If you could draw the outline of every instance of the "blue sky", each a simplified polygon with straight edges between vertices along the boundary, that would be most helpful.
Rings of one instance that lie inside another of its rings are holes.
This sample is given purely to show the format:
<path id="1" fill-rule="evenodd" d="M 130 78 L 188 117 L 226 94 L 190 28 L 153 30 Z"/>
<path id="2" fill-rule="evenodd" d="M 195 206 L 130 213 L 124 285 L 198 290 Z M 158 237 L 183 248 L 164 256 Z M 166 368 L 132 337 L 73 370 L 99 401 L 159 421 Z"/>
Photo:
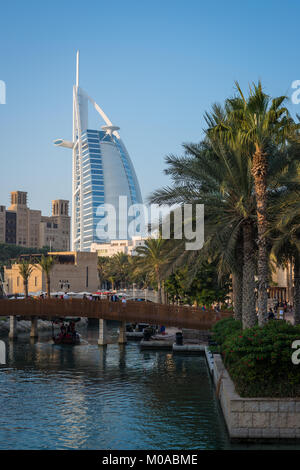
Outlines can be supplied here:
<path id="1" fill-rule="evenodd" d="M 220 102 L 234 93 L 234 81 L 238 80 L 244 89 L 253 81 L 262 80 L 265 90 L 272 95 L 286 94 L 292 96 L 291 82 L 300 78 L 299 54 L 298 50 L 300 5 L 292 0 L 236 1 L 164 0 L 156 1 L 116 0 L 112 2 L 91 0 L 87 2 L 64 0 L 43 2 L 27 1 L 0 2 L 0 80 L 5 80 L 7 88 L 7 105 L 0 105 L 0 145 L 1 167 L 0 204 L 9 205 L 9 192 L 16 189 L 29 191 L 29 206 L 50 214 L 50 200 L 57 198 L 71 199 L 71 152 L 53 147 L 52 141 L 59 136 L 70 140 L 72 129 L 72 88 L 75 78 L 75 52 L 80 49 L 80 84 L 102 107 L 113 123 L 120 126 L 120 133 L 133 161 L 144 198 L 153 190 L 170 182 L 163 173 L 165 155 L 171 153 L 180 154 L 182 142 L 199 142 L 204 127 L 203 114 L 215 101 Z M 290 105 L 291 114 L 300 113 L 300 105 Z"/>

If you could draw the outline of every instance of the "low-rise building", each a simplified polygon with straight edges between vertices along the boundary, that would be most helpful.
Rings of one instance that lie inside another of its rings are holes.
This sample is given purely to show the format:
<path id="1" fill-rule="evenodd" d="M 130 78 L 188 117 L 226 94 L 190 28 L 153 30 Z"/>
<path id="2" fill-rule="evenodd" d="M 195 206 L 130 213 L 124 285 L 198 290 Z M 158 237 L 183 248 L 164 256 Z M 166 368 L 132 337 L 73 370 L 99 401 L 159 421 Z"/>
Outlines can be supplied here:
<path id="1" fill-rule="evenodd" d="M 111 257 L 118 253 L 122 253 L 130 255 L 137 255 L 136 248 L 139 246 L 144 246 L 146 238 L 143 238 L 139 236 L 135 236 L 130 240 L 114 240 L 108 243 L 91 243 L 91 252 L 97 252 L 98 256 Z"/>
<path id="2" fill-rule="evenodd" d="M 69 252 L 49 252 L 48 254 L 55 257 L 56 262 L 50 274 L 50 280 L 51 292 L 63 291 L 84 292 L 82 291 L 95 292 L 98 288 L 98 275 L 97 264 L 98 258 L 97 253 L 85 252 Z M 19 294 L 24 293 L 23 279 L 20 274 L 19 269 L 20 264 L 16 261 L 9 267 L 4 267 L 4 281 L 7 293 L 12 294 Z M 32 265 L 32 271 L 28 283 L 28 292 L 35 293 L 41 291 L 46 291 L 46 278 L 39 265 L 33 262 Z M 37 259 L 40 255 L 23 255 L 22 258 L 33 259 Z"/>

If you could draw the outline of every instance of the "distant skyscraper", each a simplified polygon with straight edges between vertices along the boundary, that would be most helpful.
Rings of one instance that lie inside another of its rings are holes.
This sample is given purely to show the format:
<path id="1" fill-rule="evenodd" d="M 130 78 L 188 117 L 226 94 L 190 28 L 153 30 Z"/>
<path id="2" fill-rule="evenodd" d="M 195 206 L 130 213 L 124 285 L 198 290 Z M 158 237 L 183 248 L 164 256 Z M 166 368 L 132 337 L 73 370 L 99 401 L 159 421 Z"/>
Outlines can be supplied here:
<path id="1" fill-rule="evenodd" d="M 133 165 L 123 142 L 118 133 L 119 127 L 113 125 L 107 116 L 94 100 L 87 95 L 79 86 L 79 52 L 77 52 L 76 69 L 76 83 L 73 88 L 73 141 L 71 142 L 60 139 L 53 141 L 55 145 L 72 149 L 73 154 L 72 173 L 72 250 L 89 251 L 92 243 L 109 241 L 110 237 L 106 240 L 98 238 L 96 228 L 103 218 L 97 209 L 105 203 L 113 205 L 118 216 L 119 211 L 119 196 L 126 196 L 128 206 L 142 203 L 141 193 Z M 102 126 L 100 130 L 88 129 L 88 106 L 90 102 L 107 125 Z M 127 233 L 122 236 L 118 223 L 115 239 L 128 238 Z M 125 213 L 121 217 L 125 217 Z"/>

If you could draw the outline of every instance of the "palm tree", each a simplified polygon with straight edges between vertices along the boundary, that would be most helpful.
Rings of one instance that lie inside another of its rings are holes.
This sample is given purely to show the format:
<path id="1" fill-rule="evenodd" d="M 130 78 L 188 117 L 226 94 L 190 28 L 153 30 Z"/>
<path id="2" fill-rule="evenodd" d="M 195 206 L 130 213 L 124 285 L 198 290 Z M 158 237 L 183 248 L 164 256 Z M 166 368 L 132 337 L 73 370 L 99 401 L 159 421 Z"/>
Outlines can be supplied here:
<path id="1" fill-rule="evenodd" d="M 158 299 L 158 303 L 161 303 L 162 299 L 161 291 L 162 287 L 162 269 L 168 262 L 170 257 L 168 251 L 168 241 L 160 237 L 158 239 L 150 238 L 146 240 L 144 246 L 140 246 L 136 248 L 137 254 L 141 256 L 139 263 L 147 273 L 154 276 L 157 284 Z"/>
<path id="2" fill-rule="evenodd" d="M 122 252 L 119 252 L 112 256 L 111 260 L 112 268 L 112 269 L 115 273 L 116 278 L 120 284 L 121 289 L 126 284 L 129 278 L 129 270 L 128 255 Z"/>
<path id="3" fill-rule="evenodd" d="M 206 239 L 204 247 L 198 253 L 184 252 L 184 243 L 178 245 L 182 252 L 182 262 L 194 267 L 190 270 L 192 276 L 204 259 L 219 259 L 219 269 L 225 273 L 231 272 L 234 276 L 235 316 L 241 319 L 241 300 L 242 306 L 244 327 L 251 327 L 256 323 L 254 282 L 255 268 L 255 245 L 254 241 L 255 225 L 255 200 L 251 170 L 251 159 L 246 160 L 244 155 L 238 150 L 234 151 L 216 140 L 212 141 L 207 140 L 198 144 L 187 144 L 183 146 L 186 153 L 184 157 L 169 156 L 165 159 L 169 167 L 164 171 L 172 177 L 174 186 L 155 191 L 149 201 L 157 203 L 182 204 L 186 203 L 205 204 L 205 233 Z M 181 259 L 178 255 L 176 262 Z"/>
<path id="4" fill-rule="evenodd" d="M 33 270 L 33 266 L 30 263 L 30 262 L 23 259 L 20 261 L 19 268 L 19 272 L 23 280 L 24 287 L 25 297 L 28 298 L 28 282 L 31 274 Z"/>
<path id="5" fill-rule="evenodd" d="M 173 178 L 173 186 L 154 191 L 149 201 L 160 204 L 172 204 L 197 203 L 205 205 L 205 243 L 202 249 L 196 253 L 184 251 L 184 240 L 177 245 L 179 251 L 176 258 L 177 266 L 189 264 L 189 271 L 192 275 L 203 259 L 218 258 L 220 274 L 228 272 L 232 273 L 235 305 L 234 304 L 235 318 L 241 318 L 241 303 L 244 328 L 253 326 L 257 320 L 255 308 L 255 287 L 254 276 L 256 272 L 257 256 L 257 247 L 255 242 L 257 235 L 256 203 L 251 154 L 245 152 L 245 146 L 236 139 L 234 149 L 213 133 L 209 133 L 205 141 L 197 145 L 193 144 L 184 145 L 185 157 L 167 156 L 166 161 L 169 167 L 164 171 Z M 300 157 L 299 145 L 293 144 L 282 150 L 269 144 L 270 154 L 268 160 L 268 196 L 269 212 L 272 205 L 282 197 L 283 189 L 289 190 L 297 184 L 291 181 L 291 174 L 295 173 Z M 210 122 L 214 122 L 217 118 L 212 117 Z M 222 115 L 219 107 L 217 112 Z"/>
<path id="6" fill-rule="evenodd" d="M 38 259 L 38 264 L 42 271 L 45 275 L 46 279 L 46 283 L 47 297 L 50 298 L 50 275 L 56 261 L 55 257 L 42 255 L 40 259 L 39 261 Z"/>
<path id="7" fill-rule="evenodd" d="M 224 120 L 207 131 L 225 137 L 225 141 L 235 148 L 237 139 L 245 145 L 245 150 L 250 152 L 252 156 L 252 166 L 251 171 L 253 176 L 256 200 L 258 257 L 258 306 L 259 324 L 263 324 L 266 318 L 267 306 L 268 264 L 267 231 L 268 227 L 267 212 L 267 184 L 268 162 L 270 157 L 269 146 L 270 142 L 280 147 L 284 147 L 288 138 L 293 134 L 298 126 L 291 118 L 284 104 L 286 97 L 282 96 L 272 99 L 263 92 L 261 82 L 250 88 L 249 98 L 245 97 L 238 83 L 236 82 L 238 96 L 226 100 L 225 108 L 226 112 Z"/>
<path id="8" fill-rule="evenodd" d="M 103 284 L 106 279 L 106 266 L 109 259 L 108 257 L 99 256 L 98 258 L 97 265 L 98 275 L 99 281 L 99 285 L 100 289 L 102 288 Z"/>

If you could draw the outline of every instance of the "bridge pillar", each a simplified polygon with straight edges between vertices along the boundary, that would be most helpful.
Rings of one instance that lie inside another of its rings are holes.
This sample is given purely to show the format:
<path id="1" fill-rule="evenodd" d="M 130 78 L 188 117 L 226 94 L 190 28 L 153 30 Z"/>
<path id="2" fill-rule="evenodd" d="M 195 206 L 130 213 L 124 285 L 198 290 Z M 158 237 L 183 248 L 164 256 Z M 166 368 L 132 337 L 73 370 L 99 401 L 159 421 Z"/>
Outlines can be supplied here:
<path id="1" fill-rule="evenodd" d="M 107 321 L 103 319 L 100 319 L 99 322 L 99 332 L 98 345 L 101 346 L 106 346 L 108 342 L 107 327 Z"/>
<path id="2" fill-rule="evenodd" d="M 36 316 L 32 316 L 34 317 L 31 317 L 31 324 L 30 337 L 33 338 L 37 338 L 38 336 L 38 328 L 37 330 L 38 324 L 38 318 Z"/>
<path id="3" fill-rule="evenodd" d="M 17 320 L 16 316 L 10 316 L 10 324 L 9 335 L 9 339 L 12 340 L 17 339 Z"/>
<path id="4" fill-rule="evenodd" d="M 119 344 L 125 344 L 127 343 L 126 332 L 126 321 L 121 321 L 123 322 L 120 322 L 119 334 L 118 341 Z"/>

